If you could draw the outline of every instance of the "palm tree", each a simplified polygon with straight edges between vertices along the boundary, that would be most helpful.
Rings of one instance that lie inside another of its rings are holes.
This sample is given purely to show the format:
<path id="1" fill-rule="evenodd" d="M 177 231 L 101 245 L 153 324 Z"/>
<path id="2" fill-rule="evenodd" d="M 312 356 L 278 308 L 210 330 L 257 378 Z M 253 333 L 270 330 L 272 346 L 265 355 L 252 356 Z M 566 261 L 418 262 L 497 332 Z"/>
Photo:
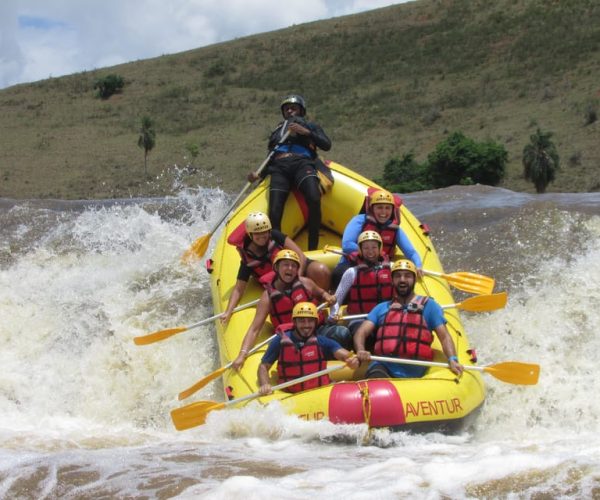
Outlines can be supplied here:
<path id="1" fill-rule="evenodd" d="M 138 146 L 144 149 L 144 168 L 145 174 L 147 177 L 147 157 L 149 152 L 154 148 L 156 140 L 156 134 L 154 129 L 152 120 L 148 116 L 144 116 L 142 119 L 141 127 L 138 139 Z"/>
<path id="2" fill-rule="evenodd" d="M 530 136 L 530 143 L 524 147 L 522 161 L 524 168 L 524 178 L 533 182 L 537 193 L 544 193 L 549 183 L 555 180 L 555 176 L 560 167 L 560 161 L 558 153 L 554 144 L 551 140 L 552 132 L 543 132 L 538 128 L 535 134 Z"/>

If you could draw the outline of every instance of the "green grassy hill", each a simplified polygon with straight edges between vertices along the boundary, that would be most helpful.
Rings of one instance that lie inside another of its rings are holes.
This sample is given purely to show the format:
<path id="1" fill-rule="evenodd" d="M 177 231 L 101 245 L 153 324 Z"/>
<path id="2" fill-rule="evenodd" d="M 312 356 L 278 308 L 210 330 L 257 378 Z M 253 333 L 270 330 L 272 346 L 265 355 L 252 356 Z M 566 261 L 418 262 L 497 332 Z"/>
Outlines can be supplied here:
<path id="1" fill-rule="evenodd" d="M 592 119 L 600 98 L 600 4 L 594 0 L 545 1 L 537 0 L 421 0 L 369 12 L 303 25 L 168 56 L 12 87 L 0 91 L 0 197 L 90 198 L 169 194 L 175 179 L 188 185 L 220 186 L 233 192 L 243 185 L 246 173 L 260 164 L 266 155 L 266 138 L 279 119 L 279 102 L 286 93 L 299 92 L 307 98 L 309 115 L 322 125 L 333 140 L 333 149 L 325 155 L 370 177 L 379 176 L 387 159 L 412 151 L 422 161 L 449 132 L 460 130 L 476 140 L 493 140 L 504 144 L 511 157 L 503 187 L 533 193 L 533 185 L 522 180 L 521 151 L 537 127 L 554 132 L 563 168 L 548 191 L 600 191 L 600 125 Z M 143 114 L 156 122 L 157 144 L 149 157 L 150 180 L 143 176 L 143 151 L 137 147 L 137 133 Z M 126 83 L 123 92 L 104 101 L 95 97 L 94 81 L 110 72 L 124 76 Z M 199 145 L 200 152 L 191 169 L 176 169 L 189 164 L 187 145 Z"/>

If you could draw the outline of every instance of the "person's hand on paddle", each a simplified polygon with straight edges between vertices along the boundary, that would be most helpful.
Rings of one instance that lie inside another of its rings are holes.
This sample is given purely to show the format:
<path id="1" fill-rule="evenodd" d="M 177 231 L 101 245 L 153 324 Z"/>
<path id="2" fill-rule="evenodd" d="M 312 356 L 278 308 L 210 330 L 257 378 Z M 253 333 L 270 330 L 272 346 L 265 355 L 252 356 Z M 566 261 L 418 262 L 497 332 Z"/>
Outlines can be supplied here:
<path id="1" fill-rule="evenodd" d="M 464 371 L 464 367 L 455 359 L 453 358 L 457 358 L 455 356 L 451 356 L 449 360 L 449 367 L 451 371 L 455 374 L 460 377 Z"/>
<path id="2" fill-rule="evenodd" d="M 246 357 L 246 353 L 245 350 L 241 350 L 237 357 L 236 358 L 232 363 L 232 368 L 237 371 L 239 371 L 243 365 L 245 361 Z"/>
<path id="3" fill-rule="evenodd" d="M 259 389 L 260 394 L 263 396 L 265 396 L 270 394 L 273 392 L 271 384 L 267 383 L 261 385 Z"/>
<path id="4" fill-rule="evenodd" d="M 221 324 L 226 325 L 229 321 L 233 313 L 233 311 L 228 310 L 224 312 L 220 319 Z"/>
<path id="5" fill-rule="evenodd" d="M 361 362 L 369 362 L 371 359 L 371 354 L 369 351 L 363 350 L 358 350 L 356 354 L 357 359 Z"/>
<path id="6" fill-rule="evenodd" d="M 422 268 L 418 268 L 417 271 L 417 278 L 420 280 L 422 280 L 425 275 Z"/>
<path id="7" fill-rule="evenodd" d="M 358 368 L 360 366 L 360 362 L 359 358 L 355 355 L 352 355 L 346 359 L 345 362 L 348 367 L 354 370 Z"/>
<path id="8" fill-rule="evenodd" d="M 288 130 L 289 130 L 292 136 L 297 134 L 307 136 L 305 135 L 310 135 L 311 131 L 310 130 L 299 123 L 295 122 L 293 122 L 288 126 Z"/>
<path id="9" fill-rule="evenodd" d="M 247 176 L 248 181 L 252 183 L 253 182 L 259 179 L 260 177 L 255 171 L 251 171 Z"/>
<path id="10" fill-rule="evenodd" d="M 329 292 L 324 292 L 322 296 L 322 300 L 331 306 L 335 304 L 336 304 L 337 300 L 336 296 L 328 293 Z"/>

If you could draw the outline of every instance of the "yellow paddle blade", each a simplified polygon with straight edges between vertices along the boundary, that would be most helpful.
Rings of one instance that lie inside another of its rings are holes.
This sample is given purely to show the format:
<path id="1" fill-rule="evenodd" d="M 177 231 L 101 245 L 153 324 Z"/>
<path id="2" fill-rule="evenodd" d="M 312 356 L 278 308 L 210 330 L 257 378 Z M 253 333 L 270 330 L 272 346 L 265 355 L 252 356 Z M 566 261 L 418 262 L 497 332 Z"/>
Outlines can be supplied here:
<path id="1" fill-rule="evenodd" d="M 189 329 L 186 327 L 177 327 L 175 328 L 167 329 L 155 332 L 142 336 L 134 337 L 134 343 L 137 345 L 146 345 L 160 341 L 182 332 L 183 332 Z"/>
<path id="2" fill-rule="evenodd" d="M 507 300 L 507 292 L 501 292 L 501 293 L 486 295 L 478 295 L 467 299 L 456 305 L 459 309 L 472 312 L 482 312 L 500 309 L 505 307 Z"/>
<path id="3" fill-rule="evenodd" d="M 182 261 L 187 262 L 202 258 L 206 252 L 212 235 L 212 233 L 208 233 L 208 234 L 201 236 L 195 240 L 188 250 L 184 253 L 182 257 Z"/>
<path id="4" fill-rule="evenodd" d="M 175 409 L 171 411 L 171 417 L 174 425 L 177 430 L 180 431 L 205 424 L 206 417 L 211 411 L 224 408 L 226 404 L 212 401 L 199 401 L 183 407 Z"/>
<path id="5" fill-rule="evenodd" d="M 192 386 L 178 394 L 178 400 L 182 400 L 187 398 L 208 384 L 208 383 L 222 375 L 226 371 L 227 367 L 221 367 L 210 374 L 201 379 Z"/>
<path id="6" fill-rule="evenodd" d="M 483 367 L 483 371 L 502 381 L 513 384 L 524 385 L 536 385 L 538 382 L 540 370 L 540 366 L 535 364 L 516 362 L 505 362 L 497 364 Z"/>
<path id="7" fill-rule="evenodd" d="M 449 274 L 442 274 L 440 275 L 455 287 L 466 292 L 482 295 L 491 294 L 495 284 L 495 280 L 492 278 L 474 273 L 468 272 L 456 272 Z"/>

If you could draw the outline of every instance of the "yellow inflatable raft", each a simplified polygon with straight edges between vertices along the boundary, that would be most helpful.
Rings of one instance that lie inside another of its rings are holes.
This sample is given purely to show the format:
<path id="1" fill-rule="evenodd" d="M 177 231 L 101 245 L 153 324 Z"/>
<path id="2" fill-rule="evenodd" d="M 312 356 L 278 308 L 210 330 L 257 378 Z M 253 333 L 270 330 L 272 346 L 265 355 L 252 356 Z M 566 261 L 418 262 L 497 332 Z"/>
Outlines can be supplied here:
<path id="1" fill-rule="evenodd" d="M 480 372 L 468 370 L 459 380 L 447 367 L 430 367 L 424 377 L 417 379 L 395 379 L 361 380 L 364 368 L 354 373 L 346 367 L 329 375 L 334 382 L 330 385 L 295 394 L 279 391 L 258 400 L 263 404 L 278 400 L 288 412 L 308 420 L 328 419 L 335 423 L 366 423 L 373 427 L 390 427 L 396 429 L 456 431 L 482 406 L 485 396 L 485 389 Z M 235 247 L 227 243 L 228 237 L 245 219 L 250 212 L 257 211 L 268 212 L 268 177 L 237 208 L 222 231 L 210 260 L 211 286 L 215 314 L 223 313 L 235 283 L 240 259 Z M 347 222 L 361 210 L 368 187 L 379 187 L 371 181 L 338 164 L 329 162 L 335 181 L 332 189 L 322 197 L 322 227 L 319 243 L 322 248 L 326 245 L 340 246 L 342 233 Z M 225 365 L 237 357 L 243 338 L 254 315 L 253 307 L 235 313 L 225 328 L 217 320 L 216 325 L 221 363 Z M 257 392 L 257 370 L 266 346 L 249 356 L 240 372 L 228 369 L 224 374 L 225 397 L 236 399 Z M 439 272 L 443 271 L 426 229 L 403 204 L 401 208 L 401 226 L 422 258 L 424 269 Z M 303 250 L 307 247 L 307 237 L 302 209 L 296 197 L 290 194 L 285 208 L 282 231 L 296 241 Z M 446 309 L 447 325 L 456 345 L 459 361 L 465 365 L 472 365 L 475 360 L 456 308 Z M 428 275 L 417 283 L 416 293 L 433 297 L 440 305 L 455 304 L 448 283 L 442 278 Z M 322 251 L 305 252 L 309 258 L 326 263 L 332 270 L 339 259 L 339 255 Z M 263 289 L 252 278 L 240 303 L 244 304 L 258 299 Z M 273 336 L 273 326 L 267 321 L 256 344 Z M 446 362 L 437 338 L 433 345 L 435 352 L 434 361 Z M 272 384 L 277 385 L 276 363 L 272 369 Z"/>

